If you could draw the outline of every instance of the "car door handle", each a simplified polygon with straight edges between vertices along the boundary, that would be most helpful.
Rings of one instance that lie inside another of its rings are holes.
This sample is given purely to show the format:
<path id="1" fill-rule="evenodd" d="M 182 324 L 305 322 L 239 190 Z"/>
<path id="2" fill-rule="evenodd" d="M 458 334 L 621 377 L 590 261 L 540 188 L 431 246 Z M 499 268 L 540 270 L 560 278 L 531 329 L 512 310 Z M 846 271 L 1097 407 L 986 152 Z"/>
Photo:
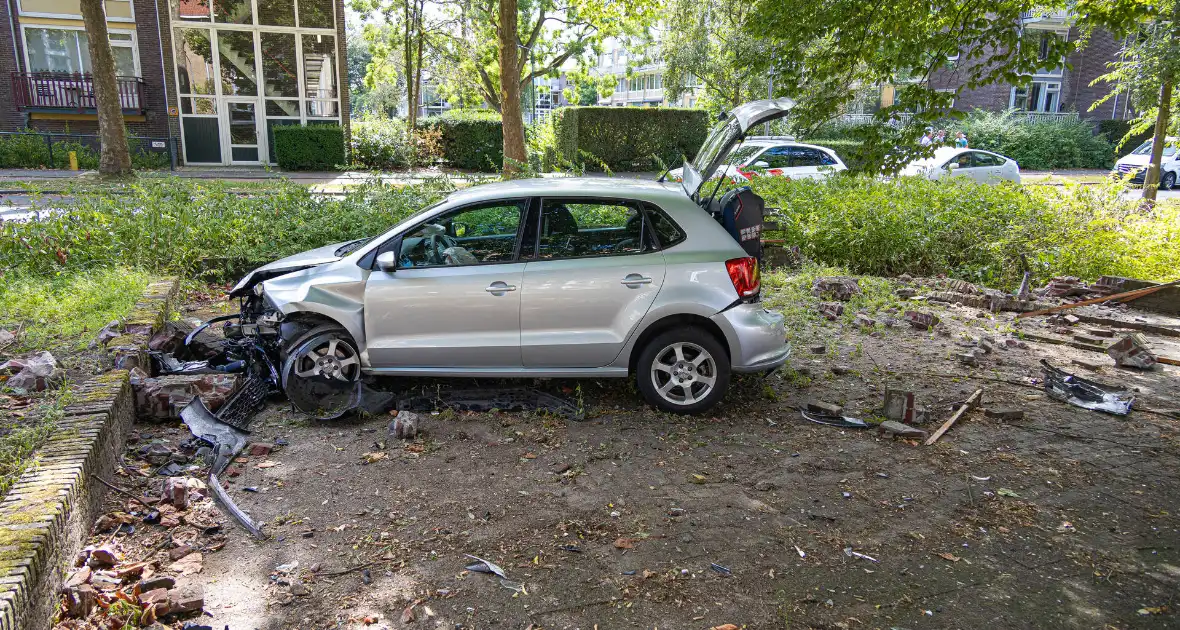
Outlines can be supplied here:
<path id="1" fill-rule="evenodd" d="M 514 285 L 509 285 L 502 282 L 497 282 L 485 288 L 485 291 L 489 293 L 500 293 L 514 291 L 518 288 Z"/>
<path id="2" fill-rule="evenodd" d="M 653 280 L 649 277 L 645 277 L 638 274 L 630 274 L 620 281 L 622 285 L 631 286 L 635 286 L 647 284 L 651 284 Z"/>

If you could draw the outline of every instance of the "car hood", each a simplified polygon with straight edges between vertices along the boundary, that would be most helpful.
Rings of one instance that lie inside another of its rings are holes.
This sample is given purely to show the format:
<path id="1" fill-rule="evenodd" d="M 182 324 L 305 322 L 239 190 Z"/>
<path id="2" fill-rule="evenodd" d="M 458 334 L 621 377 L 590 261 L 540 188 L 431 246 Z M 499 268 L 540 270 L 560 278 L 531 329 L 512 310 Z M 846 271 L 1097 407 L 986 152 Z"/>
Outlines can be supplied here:
<path id="1" fill-rule="evenodd" d="M 767 99 L 746 103 L 731 110 L 711 132 L 692 163 L 685 162 L 683 169 L 682 184 L 685 192 L 693 199 L 698 199 L 697 193 L 707 177 L 717 172 L 735 144 L 745 137 L 746 132 L 753 126 L 785 117 L 796 104 L 792 99 L 784 97 L 775 99 Z"/>
<path id="2" fill-rule="evenodd" d="M 1151 157 L 1150 154 L 1140 155 L 1133 155 L 1128 155 L 1121 158 L 1116 162 L 1116 166 L 1126 165 L 1133 166 L 1148 166 Z"/>
<path id="3" fill-rule="evenodd" d="M 229 297 L 238 297 L 247 293 L 257 284 L 262 281 L 304 269 L 338 261 L 344 256 L 336 254 L 341 248 L 356 241 L 347 241 L 309 250 L 271 262 L 252 271 L 242 278 L 230 291 Z"/>

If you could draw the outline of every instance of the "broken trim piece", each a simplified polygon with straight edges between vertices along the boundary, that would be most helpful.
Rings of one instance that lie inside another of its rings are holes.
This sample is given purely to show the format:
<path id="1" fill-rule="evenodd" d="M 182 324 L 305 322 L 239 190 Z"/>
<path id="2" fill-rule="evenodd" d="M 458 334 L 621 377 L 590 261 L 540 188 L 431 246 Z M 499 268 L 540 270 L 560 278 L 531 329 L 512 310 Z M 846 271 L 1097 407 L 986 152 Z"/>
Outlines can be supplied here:
<path id="1" fill-rule="evenodd" d="M 1130 413 L 1135 396 L 1124 389 L 1120 389 L 1083 378 L 1064 371 L 1052 365 L 1043 358 L 1040 363 L 1044 367 L 1045 379 L 1044 389 L 1050 397 L 1078 407 L 1111 414 L 1124 416 Z"/>
<path id="2" fill-rule="evenodd" d="M 199 397 L 195 397 L 192 402 L 181 411 L 181 418 L 194 436 L 211 444 L 214 450 L 214 461 L 211 465 L 208 483 L 213 490 L 214 498 L 224 508 L 256 539 L 265 540 L 266 536 L 255 522 L 235 504 L 222 487 L 217 476 L 245 447 L 247 440 L 245 433 L 221 421 L 207 409 Z"/>

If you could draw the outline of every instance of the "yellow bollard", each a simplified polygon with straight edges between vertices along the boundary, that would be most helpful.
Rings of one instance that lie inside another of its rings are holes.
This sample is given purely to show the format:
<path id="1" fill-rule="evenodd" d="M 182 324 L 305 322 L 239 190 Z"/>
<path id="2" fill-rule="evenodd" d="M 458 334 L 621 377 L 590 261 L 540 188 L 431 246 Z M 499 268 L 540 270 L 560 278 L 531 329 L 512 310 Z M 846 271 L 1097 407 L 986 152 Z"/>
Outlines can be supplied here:
<path id="1" fill-rule="evenodd" d="M 76 151 L 71 151 L 68 153 L 69 159 L 69 164 L 70 170 L 75 171 L 79 170 L 79 166 Z"/>

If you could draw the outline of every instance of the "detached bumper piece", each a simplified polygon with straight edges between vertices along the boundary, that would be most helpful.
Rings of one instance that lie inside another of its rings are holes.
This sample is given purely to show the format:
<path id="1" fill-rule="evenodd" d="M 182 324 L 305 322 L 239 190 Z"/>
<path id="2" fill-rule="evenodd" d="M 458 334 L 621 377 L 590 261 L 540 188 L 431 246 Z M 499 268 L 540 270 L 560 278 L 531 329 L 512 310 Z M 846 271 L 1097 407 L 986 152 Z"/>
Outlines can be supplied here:
<path id="1" fill-rule="evenodd" d="M 1045 391 L 1050 397 L 1078 407 L 1116 415 L 1129 415 L 1135 395 L 1125 389 L 1103 384 L 1074 375 L 1051 365 L 1047 360 L 1042 359 L 1041 363 L 1045 374 Z"/>

